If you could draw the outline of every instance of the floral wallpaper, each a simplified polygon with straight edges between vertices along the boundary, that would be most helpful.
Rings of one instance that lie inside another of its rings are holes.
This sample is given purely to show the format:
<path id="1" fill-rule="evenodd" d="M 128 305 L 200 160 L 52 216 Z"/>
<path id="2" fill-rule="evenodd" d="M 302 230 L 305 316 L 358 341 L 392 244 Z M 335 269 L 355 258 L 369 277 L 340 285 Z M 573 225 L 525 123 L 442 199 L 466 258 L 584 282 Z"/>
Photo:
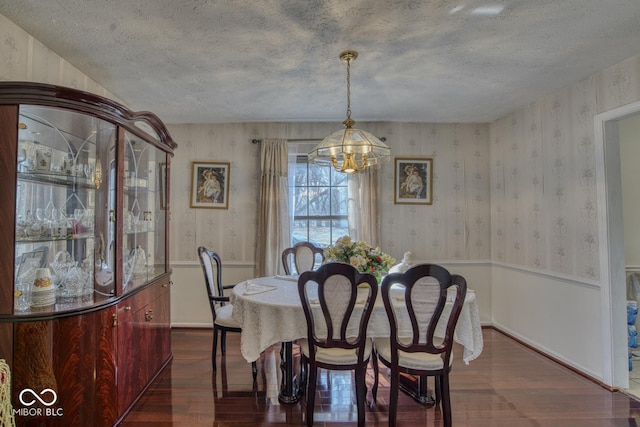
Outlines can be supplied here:
<path id="1" fill-rule="evenodd" d="M 489 135 L 488 124 L 437 124 L 384 122 L 386 123 L 360 123 L 360 127 L 380 136 L 385 136 L 394 156 L 411 157 L 432 157 L 434 161 L 433 205 L 393 205 L 394 160 L 382 166 L 382 201 L 381 217 L 382 249 L 399 260 L 405 251 L 412 251 L 416 260 L 486 260 L 490 258 Z M 200 245 L 219 248 L 225 261 L 254 262 L 257 227 L 257 207 L 259 179 L 259 146 L 251 143 L 252 138 L 321 138 L 336 130 L 341 124 L 332 122 L 310 123 L 257 123 L 170 125 L 169 130 L 180 146 L 172 162 L 171 191 L 171 225 L 172 261 L 196 260 L 195 248 Z M 231 165 L 230 210 L 206 209 L 190 209 L 189 204 L 191 165 L 195 161 L 229 161 Z"/>
<path id="2" fill-rule="evenodd" d="M 491 235 L 492 257 L 494 261 L 578 277 L 595 281 L 600 280 L 597 192 L 594 137 L 594 115 L 640 100 L 640 56 L 631 58 L 592 76 L 541 98 L 535 102 L 491 124 L 490 131 L 491 181 Z"/>

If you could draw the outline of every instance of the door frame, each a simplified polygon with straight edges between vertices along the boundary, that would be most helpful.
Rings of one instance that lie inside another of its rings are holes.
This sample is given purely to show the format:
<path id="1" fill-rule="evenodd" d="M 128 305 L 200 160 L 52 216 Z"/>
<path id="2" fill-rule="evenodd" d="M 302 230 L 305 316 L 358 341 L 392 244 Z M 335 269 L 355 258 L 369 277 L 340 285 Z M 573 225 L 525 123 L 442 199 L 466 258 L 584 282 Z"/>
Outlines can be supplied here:
<path id="1" fill-rule="evenodd" d="M 620 164 L 620 145 L 618 127 L 618 121 L 640 113 L 640 101 L 638 101 L 594 116 L 594 137 L 596 166 L 599 240 L 602 324 L 603 368 L 603 382 L 617 388 L 629 388 L 628 361 L 628 341 L 625 328 L 619 325 L 626 325 L 626 281 L 624 247 L 624 233 L 622 219 L 622 194 Z"/>

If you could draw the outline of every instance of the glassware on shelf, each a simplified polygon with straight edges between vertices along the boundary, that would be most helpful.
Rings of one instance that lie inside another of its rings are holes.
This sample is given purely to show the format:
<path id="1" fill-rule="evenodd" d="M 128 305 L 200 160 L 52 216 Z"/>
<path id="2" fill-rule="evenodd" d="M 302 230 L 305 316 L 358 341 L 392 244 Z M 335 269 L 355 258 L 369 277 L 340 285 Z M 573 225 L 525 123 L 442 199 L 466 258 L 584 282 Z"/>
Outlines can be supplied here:
<path id="1" fill-rule="evenodd" d="M 31 210 L 27 210 L 26 214 L 24 218 L 25 232 L 27 239 L 34 240 L 42 238 L 44 231 L 43 227 L 43 223 L 36 218 L 31 212 Z"/>
<path id="2" fill-rule="evenodd" d="M 145 250 L 141 246 L 137 246 L 136 248 L 131 250 L 127 262 L 129 271 L 130 271 L 134 274 L 147 274 L 147 258 Z"/>
<path id="3" fill-rule="evenodd" d="M 31 286 L 33 282 L 28 280 L 28 278 L 23 277 L 21 278 L 17 278 L 16 281 L 14 295 L 14 309 L 20 312 L 28 310 L 31 304 Z"/>
<path id="4" fill-rule="evenodd" d="M 59 251 L 55 256 L 51 266 L 59 277 L 58 296 L 62 298 L 75 297 L 80 297 L 91 293 L 92 276 L 91 269 L 87 267 L 87 263 L 75 261 L 71 255 L 65 251 Z"/>
<path id="5" fill-rule="evenodd" d="M 90 288 L 89 287 L 90 273 L 80 265 L 76 265 L 68 271 L 65 281 L 61 285 L 59 294 L 63 297 L 79 297 L 85 295 Z"/>
<path id="6" fill-rule="evenodd" d="M 17 159 L 18 163 L 18 168 L 20 172 L 27 172 L 35 170 L 37 166 L 36 146 L 33 141 L 25 140 L 20 140 L 19 143 Z"/>
<path id="7" fill-rule="evenodd" d="M 73 175 L 77 177 L 83 177 L 84 175 L 84 164 L 80 163 L 75 163 L 77 164 L 74 164 L 72 169 L 73 171 Z"/>
<path id="8" fill-rule="evenodd" d="M 73 215 L 73 225 L 74 233 L 79 234 L 83 233 L 92 232 L 94 227 L 94 210 L 91 208 L 80 209 L 82 208 L 75 208 Z"/>
<path id="9" fill-rule="evenodd" d="M 88 163 L 84 164 L 83 168 L 84 176 L 87 179 L 93 181 L 91 182 L 95 182 L 95 164 L 90 161 Z"/>
<path id="10" fill-rule="evenodd" d="M 92 232 L 94 228 L 94 210 L 91 208 L 87 208 L 84 210 L 84 214 L 82 220 L 83 224 L 85 225 L 88 232 Z"/>
<path id="11" fill-rule="evenodd" d="M 37 208 L 36 211 L 36 218 L 39 222 L 43 223 L 47 219 L 46 217 L 44 208 Z"/>
<path id="12" fill-rule="evenodd" d="M 66 174 L 68 170 L 68 154 L 60 150 L 54 150 L 51 157 L 50 171 L 56 174 Z"/>
<path id="13" fill-rule="evenodd" d="M 51 231 L 51 237 L 54 239 L 62 238 L 66 238 L 67 233 L 66 222 L 66 218 L 64 218 L 61 211 L 57 208 L 53 208 L 51 214 L 49 222 L 49 226 Z"/>

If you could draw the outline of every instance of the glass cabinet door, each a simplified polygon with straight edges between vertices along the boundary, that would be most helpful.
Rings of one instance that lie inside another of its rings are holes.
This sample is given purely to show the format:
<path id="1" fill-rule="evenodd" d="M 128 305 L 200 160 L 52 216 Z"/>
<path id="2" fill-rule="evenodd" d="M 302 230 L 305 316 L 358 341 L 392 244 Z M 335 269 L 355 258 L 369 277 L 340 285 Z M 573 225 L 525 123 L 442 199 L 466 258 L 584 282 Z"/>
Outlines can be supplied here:
<path id="1" fill-rule="evenodd" d="M 14 313 L 23 313 L 75 309 L 114 295 L 113 243 L 115 234 L 108 220 L 110 176 L 102 173 L 115 157 L 116 125 L 81 113 L 49 107 L 22 105 L 19 111 L 19 124 L 17 158 L 16 220 Z"/>
<path id="2" fill-rule="evenodd" d="M 148 282 L 166 271 L 165 260 L 165 215 L 166 179 L 162 179 L 166 173 L 166 153 L 129 132 L 125 132 L 123 220 L 123 290 L 127 291 Z"/>

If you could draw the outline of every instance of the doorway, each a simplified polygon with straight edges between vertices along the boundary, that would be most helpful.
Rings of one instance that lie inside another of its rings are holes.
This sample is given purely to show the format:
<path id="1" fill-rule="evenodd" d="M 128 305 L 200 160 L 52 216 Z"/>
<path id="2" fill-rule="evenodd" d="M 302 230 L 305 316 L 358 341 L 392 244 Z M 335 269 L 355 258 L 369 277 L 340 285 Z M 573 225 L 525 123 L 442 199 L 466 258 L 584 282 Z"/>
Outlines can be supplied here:
<path id="1" fill-rule="evenodd" d="M 627 322 L 627 270 L 635 264 L 629 264 L 626 255 L 634 262 L 638 258 L 637 265 L 640 271 L 640 249 L 635 257 L 635 240 L 626 234 L 638 231 L 638 249 L 640 246 L 640 221 L 631 229 L 625 229 L 624 216 L 628 221 L 636 207 L 635 198 L 640 208 L 640 195 L 631 194 L 629 189 L 638 189 L 638 185 L 629 184 L 632 178 L 637 179 L 631 149 L 640 155 L 640 133 L 636 139 L 636 148 L 629 139 L 630 131 L 637 123 L 640 127 L 640 102 L 636 102 L 595 116 L 596 168 L 598 183 L 598 199 L 601 276 L 602 314 L 605 350 L 605 382 L 640 397 L 640 349 L 630 349 L 626 327 L 622 328 Z M 631 360 L 632 367 L 637 365 L 635 370 L 629 370 L 629 358 L 630 350 L 638 355 L 638 361 Z"/>
<path id="2" fill-rule="evenodd" d="M 622 192 L 624 243 L 627 309 L 637 313 L 637 307 L 640 302 L 640 191 L 638 191 L 638 171 L 637 165 L 640 158 L 640 114 L 636 113 L 617 122 L 620 148 L 620 160 Z M 640 399 L 640 349 L 638 345 L 638 329 L 640 329 L 640 320 L 637 315 L 628 315 L 629 351 L 629 392 Z"/>

